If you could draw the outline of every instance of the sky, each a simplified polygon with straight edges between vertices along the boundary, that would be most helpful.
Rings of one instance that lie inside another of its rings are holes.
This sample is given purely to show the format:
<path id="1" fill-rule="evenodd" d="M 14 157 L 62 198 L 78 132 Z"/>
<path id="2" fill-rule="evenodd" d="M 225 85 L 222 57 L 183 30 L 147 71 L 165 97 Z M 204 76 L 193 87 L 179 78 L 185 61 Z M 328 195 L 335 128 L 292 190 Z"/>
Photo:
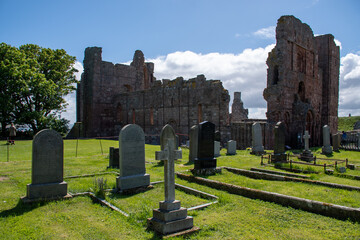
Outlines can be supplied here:
<path id="1" fill-rule="evenodd" d="M 311 27 L 315 35 L 332 33 L 340 50 L 339 116 L 360 116 L 360 0 L 303 0 L 299 1 L 291 0 L 246 0 L 125 0 L 121 1 L 111 0 L 96 1 L 74 0 L 50 1 L 31 0 L 0 0 L 0 41 L 16 47 L 30 43 L 53 49 L 64 49 L 69 54 L 78 58 L 75 67 L 80 70 L 77 76 L 80 80 L 85 48 L 95 46 L 102 47 L 102 60 L 117 63 L 130 63 L 136 49 L 142 50 L 147 61 L 155 62 L 154 76 L 158 79 L 173 79 L 179 76 L 189 79 L 201 74 L 205 75 L 207 79 L 221 80 L 232 98 L 235 91 L 240 91 L 245 108 L 249 108 L 249 118 L 265 118 L 266 104 L 262 94 L 266 84 L 266 60 L 268 53 L 275 45 L 275 29 L 278 19 L 283 15 L 293 15 Z M 62 116 L 74 123 L 76 116 L 76 108 L 75 93 L 65 97 L 69 104 L 66 111 Z"/>

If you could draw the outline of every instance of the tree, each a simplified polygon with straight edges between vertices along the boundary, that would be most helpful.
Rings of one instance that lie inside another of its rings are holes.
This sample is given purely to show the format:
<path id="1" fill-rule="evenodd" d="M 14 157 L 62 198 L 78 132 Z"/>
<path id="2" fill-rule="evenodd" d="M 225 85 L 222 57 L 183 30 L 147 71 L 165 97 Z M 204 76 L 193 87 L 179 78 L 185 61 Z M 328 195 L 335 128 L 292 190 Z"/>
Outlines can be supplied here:
<path id="1" fill-rule="evenodd" d="M 28 124 L 35 133 L 44 128 L 56 128 L 61 129 L 60 125 L 69 123 L 58 115 L 65 110 L 67 103 L 63 97 L 75 90 L 74 84 L 77 83 L 74 73 L 78 71 L 73 67 L 76 58 L 67 54 L 65 50 L 61 49 L 54 50 L 47 48 L 43 48 L 33 44 L 29 44 L 21 46 L 17 49 L 3 43 L 0 46 L 0 66 L 1 70 L 0 87 L 6 85 L 5 91 L 0 92 L 0 99 L 9 99 L 0 105 L 2 113 L 0 114 L 2 124 L 11 121 L 21 124 Z M 2 71 L 3 66 L 7 71 Z M 1 53 L 6 52 L 6 54 Z"/>

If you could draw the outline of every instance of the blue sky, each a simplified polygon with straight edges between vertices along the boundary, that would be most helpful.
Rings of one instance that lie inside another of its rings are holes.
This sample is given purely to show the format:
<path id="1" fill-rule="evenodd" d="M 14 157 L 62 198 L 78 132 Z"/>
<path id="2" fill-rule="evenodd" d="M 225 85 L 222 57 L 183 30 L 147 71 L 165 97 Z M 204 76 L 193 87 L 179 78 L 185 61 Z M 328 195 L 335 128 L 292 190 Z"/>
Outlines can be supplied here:
<path id="1" fill-rule="evenodd" d="M 0 41 L 17 47 L 23 44 L 32 43 L 44 47 L 65 49 L 70 55 L 76 56 L 80 70 L 86 46 L 98 46 L 103 48 L 103 60 L 118 63 L 130 62 L 136 49 L 143 51 L 147 60 L 155 62 L 155 76 L 159 79 L 180 76 L 187 78 L 194 77 L 198 74 L 204 74 L 209 79 L 221 79 L 229 92 L 241 91 L 245 107 L 250 108 L 250 117 L 263 117 L 266 110 L 266 104 L 261 95 L 266 83 L 266 57 L 275 42 L 274 31 L 278 18 L 282 15 L 293 15 L 309 25 L 315 34 L 333 34 L 341 48 L 341 57 L 340 96 L 339 115 L 360 115 L 360 101 L 354 87 L 360 89 L 360 1 L 310 0 L 294 1 L 288 0 L 282 1 L 198 0 L 163 0 L 113 1 L 108 0 L 98 1 L 30 1 L 0 0 Z M 70 105 L 66 117 L 75 121 L 74 95 L 67 97 Z M 249 88 L 250 83 L 255 87 Z"/>

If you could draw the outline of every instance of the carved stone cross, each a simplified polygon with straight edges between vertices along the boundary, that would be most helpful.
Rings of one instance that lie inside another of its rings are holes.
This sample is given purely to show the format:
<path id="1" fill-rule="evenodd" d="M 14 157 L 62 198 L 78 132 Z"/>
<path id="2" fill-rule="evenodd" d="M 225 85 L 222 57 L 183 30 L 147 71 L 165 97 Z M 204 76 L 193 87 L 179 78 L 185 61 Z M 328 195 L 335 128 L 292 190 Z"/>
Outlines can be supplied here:
<path id="1" fill-rule="evenodd" d="M 305 142 L 305 151 L 309 151 L 309 142 L 310 136 L 308 132 L 309 131 L 305 131 L 305 135 L 304 133 L 303 138 Z"/>
<path id="2" fill-rule="evenodd" d="M 165 202 L 171 202 L 175 201 L 175 180 L 174 159 L 182 159 L 182 151 L 177 149 L 176 141 L 176 137 L 173 129 L 168 123 L 162 130 L 160 138 L 161 146 L 162 151 L 156 151 L 155 156 L 157 160 L 164 160 L 164 171 L 165 193 Z"/>

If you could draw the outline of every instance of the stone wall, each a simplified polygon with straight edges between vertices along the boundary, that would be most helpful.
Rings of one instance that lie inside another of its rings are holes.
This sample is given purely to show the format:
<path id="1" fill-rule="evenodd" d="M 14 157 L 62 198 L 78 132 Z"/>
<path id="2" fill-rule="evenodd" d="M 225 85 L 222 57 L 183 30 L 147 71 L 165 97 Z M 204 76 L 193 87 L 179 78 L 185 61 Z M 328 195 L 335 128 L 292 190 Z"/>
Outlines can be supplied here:
<path id="1" fill-rule="evenodd" d="M 133 61 L 130 65 L 114 64 L 101 60 L 101 48 L 94 47 L 85 49 L 84 72 L 77 90 L 77 121 L 83 123 L 83 137 L 117 136 L 122 127 L 130 123 L 138 124 L 147 135 L 159 135 L 163 126 L 170 123 L 177 134 L 187 134 L 191 126 L 203 121 L 213 122 L 221 133 L 223 139 L 230 139 L 229 122 L 229 104 L 230 96 L 220 80 L 206 80 L 205 75 L 199 75 L 195 78 L 186 80 L 180 77 L 173 80 L 167 80 L 157 81 L 153 75 L 154 63 L 145 63 L 143 54 L 139 50 L 135 52 Z"/>
<path id="2" fill-rule="evenodd" d="M 276 31 L 276 46 L 269 54 L 267 61 L 268 68 L 267 81 L 267 86 L 262 94 L 267 102 L 267 118 L 269 124 L 274 125 L 279 121 L 284 122 L 287 130 L 286 139 L 286 144 L 295 147 L 301 147 L 301 137 L 307 129 L 311 136 L 310 145 L 321 145 L 321 127 L 324 125 L 330 125 L 332 134 L 337 131 L 338 88 L 339 84 L 339 48 L 335 45 L 333 36 L 329 34 L 315 37 L 310 27 L 293 16 L 282 16 L 278 21 Z"/>

